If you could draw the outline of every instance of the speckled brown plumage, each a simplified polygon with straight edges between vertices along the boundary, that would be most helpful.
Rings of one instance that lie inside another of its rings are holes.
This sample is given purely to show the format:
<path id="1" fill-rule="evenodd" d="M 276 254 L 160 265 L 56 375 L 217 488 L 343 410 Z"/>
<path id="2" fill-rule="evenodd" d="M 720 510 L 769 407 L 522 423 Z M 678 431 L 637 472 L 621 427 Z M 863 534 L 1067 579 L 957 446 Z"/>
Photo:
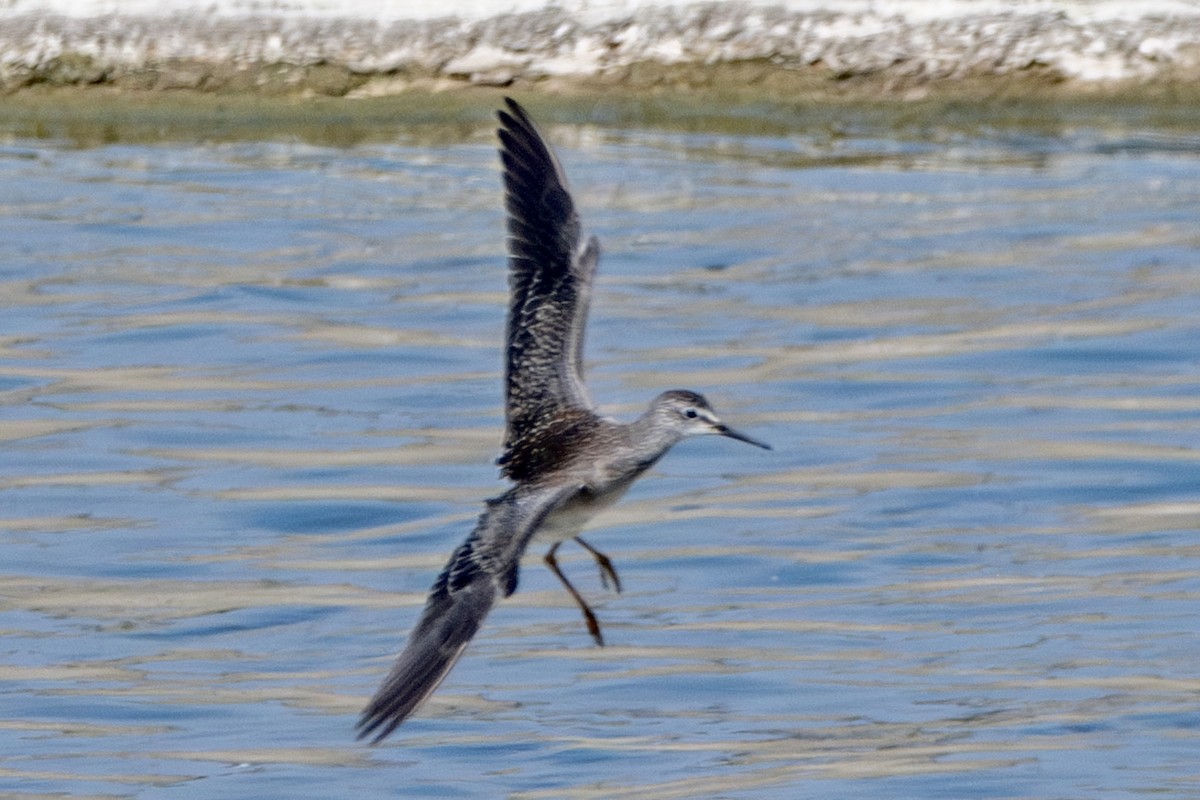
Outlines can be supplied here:
<path id="1" fill-rule="evenodd" d="M 506 333 L 505 386 L 506 429 L 504 451 L 521 447 L 521 440 L 543 427 L 545 419 L 565 410 L 590 409 L 593 405 L 582 378 L 582 351 L 593 276 L 599 257 L 599 242 L 593 237 L 581 244 L 581 225 L 561 167 L 522 107 L 507 99 L 507 111 L 498 112 L 502 127 L 498 130 L 507 215 L 510 301 Z"/>

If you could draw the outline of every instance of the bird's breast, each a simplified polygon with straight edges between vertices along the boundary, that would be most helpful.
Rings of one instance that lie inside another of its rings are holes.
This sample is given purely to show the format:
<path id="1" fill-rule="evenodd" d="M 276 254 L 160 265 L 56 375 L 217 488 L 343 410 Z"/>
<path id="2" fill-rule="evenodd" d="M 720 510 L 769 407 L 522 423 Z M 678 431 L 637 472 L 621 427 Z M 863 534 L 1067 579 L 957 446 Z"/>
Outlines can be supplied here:
<path id="1" fill-rule="evenodd" d="M 617 502 L 628 488 L 628 484 L 611 488 L 601 493 L 595 493 L 587 489 L 582 490 L 556 510 L 548 515 L 532 540 L 542 543 L 554 543 L 571 539 L 579 535 L 592 518 Z"/>

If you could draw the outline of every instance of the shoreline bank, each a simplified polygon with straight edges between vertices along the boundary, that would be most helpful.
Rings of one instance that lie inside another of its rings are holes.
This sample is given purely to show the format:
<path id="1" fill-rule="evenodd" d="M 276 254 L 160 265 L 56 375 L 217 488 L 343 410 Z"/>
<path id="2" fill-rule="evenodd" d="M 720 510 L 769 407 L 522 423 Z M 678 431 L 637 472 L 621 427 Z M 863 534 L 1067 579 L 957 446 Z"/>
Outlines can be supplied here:
<path id="1" fill-rule="evenodd" d="M 1027 0 L 997 5 L 981 0 L 959 0 L 957 13 L 937 16 L 939 5 L 913 0 L 845 5 L 850 11 L 812 0 L 778 4 L 654 2 L 599 7 L 582 1 L 497 16 L 448 16 L 406 19 L 356 15 L 351 3 L 346 16 L 306 14 L 304 1 L 289 13 L 217 14 L 169 1 L 160 13 L 90 13 L 30 13 L 16 0 L 0 17 L 0 91 L 9 93 L 37 86 L 105 86 L 117 89 L 364 97 L 467 86 L 504 86 L 553 83 L 634 90 L 712 88 L 712 72 L 736 68 L 748 83 L 825 93 L 858 81 L 883 94 L 912 92 L 962 81 L 990 81 L 997 85 L 1056 84 L 1081 92 L 1145 85 L 1180 84 L 1200 80 L 1200 4 L 1163 6 L 1158 13 L 1099 13 L 1114 7 L 1092 0 L 1092 13 L 1077 13 L 1090 4 Z"/>

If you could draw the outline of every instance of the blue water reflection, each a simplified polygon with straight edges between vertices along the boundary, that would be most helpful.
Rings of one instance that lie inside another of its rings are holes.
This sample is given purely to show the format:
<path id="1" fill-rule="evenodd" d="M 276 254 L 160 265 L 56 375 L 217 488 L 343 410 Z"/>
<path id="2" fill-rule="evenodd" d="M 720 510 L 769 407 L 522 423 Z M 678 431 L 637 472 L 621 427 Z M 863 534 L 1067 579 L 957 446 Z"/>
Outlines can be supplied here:
<path id="1" fill-rule="evenodd" d="M 823 146 L 803 139 L 553 128 L 588 222 L 606 248 L 587 349 L 595 395 L 617 415 L 632 416 L 662 387 L 697 387 L 737 424 L 777 446 L 769 455 L 720 440 L 690 441 L 662 463 L 590 537 L 616 560 L 626 592 L 606 593 L 583 553 L 563 560 L 604 621 L 611 646 L 593 648 L 568 597 L 531 556 L 518 594 L 501 607 L 438 695 L 384 748 L 352 744 L 351 723 L 411 624 L 436 571 L 498 484 L 500 347 L 505 300 L 498 170 L 488 135 L 435 148 L 404 141 L 339 150 L 293 144 L 114 146 L 83 150 L 25 141 L 0 147 L 0 405 L 0 631 L 0 793 L 34 797 L 230 798 L 431 797 L 998 798 L 1194 796 L 1200 696 L 1194 665 L 1200 649 L 1199 352 L 1200 158 L 1151 132 L 957 136 L 913 143 L 863 130 Z"/>

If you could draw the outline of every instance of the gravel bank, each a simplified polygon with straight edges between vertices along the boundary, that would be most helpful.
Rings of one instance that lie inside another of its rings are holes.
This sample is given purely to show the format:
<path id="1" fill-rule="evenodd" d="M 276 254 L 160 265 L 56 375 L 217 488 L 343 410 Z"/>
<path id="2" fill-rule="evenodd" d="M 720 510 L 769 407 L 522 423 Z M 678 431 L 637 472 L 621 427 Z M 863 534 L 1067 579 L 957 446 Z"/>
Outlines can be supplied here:
<path id="1" fill-rule="evenodd" d="M 1124 3 L 1139 10 L 1116 12 L 1121 6 L 1098 2 L 908 2 L 766 5 L 753 3 L 571 4 L 497 16 L 465 13 L 435 17 L 404 18 L 402 10 L 386 16 L 356 15 L 352 4 L 344 16 L 322 6 L 253 14 L 229 6 L 149 12 L 137 4 L 104 13 L 97 4 L 35 12 L 19 1 L 0 13 L 0 87 L 9 91 L 36 84 L 67 85 L 103 84 L 140 89 L 246 90 L 265 92 L 305 91 L 333 95 L 390 93 L 421 84 L 498 84 L 549 79 L 627 81 L 649 74 L 702 76 L 708 66 L 730 63 L 760 63 L 765 69 L 803 73 L 823 80 L 875 76 L 906 86 L 970 78 L 1029 76 L 1082 85 L 1119 82 L 1167 82 L 1200 78 L 1200 3 Z M 667 70 L 647 73 L 646 64 Z"/>

